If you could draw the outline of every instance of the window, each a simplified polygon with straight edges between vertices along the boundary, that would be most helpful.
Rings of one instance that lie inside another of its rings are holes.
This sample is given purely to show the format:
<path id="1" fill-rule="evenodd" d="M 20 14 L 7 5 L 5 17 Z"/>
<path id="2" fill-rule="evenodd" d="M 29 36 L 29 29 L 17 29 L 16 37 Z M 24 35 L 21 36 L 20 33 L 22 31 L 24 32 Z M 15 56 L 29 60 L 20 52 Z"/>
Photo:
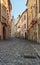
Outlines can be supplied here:
<path id="1" fill-rule="evenodd" d="M 26 24 L 24 24 L 24 28 L 26 28 Z"/>
<path id="2" fill-rule="evenodd" d="M 20 26 L 17 27 L 20 28 Z"/>
<path id="3" fill-rule="evenodd" d="M 24 20 L 26 20 L 26 15 L 24 15 Z"/>

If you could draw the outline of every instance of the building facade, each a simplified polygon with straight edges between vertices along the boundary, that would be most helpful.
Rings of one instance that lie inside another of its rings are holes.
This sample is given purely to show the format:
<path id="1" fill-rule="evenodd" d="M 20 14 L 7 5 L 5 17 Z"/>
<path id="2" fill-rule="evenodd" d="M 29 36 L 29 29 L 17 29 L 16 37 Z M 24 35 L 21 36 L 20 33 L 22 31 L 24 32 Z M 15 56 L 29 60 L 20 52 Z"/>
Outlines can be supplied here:
<path id="1" fill-rule="evenodd" d="M 17 37 L 17 25 L 19 18 L 20 20 L 20 15 L 15 19 L 14 28 L 14 37 Z"/>
<path id="2" fill-rule="evenodd" d="M 0 39 L 8 39 L 10 36 L 10 30 L 11 32 L 10 28 L 10 24 L 11 20 L 10 21 L 11 17 L 10 19 L 10 14 L 12 6 L 10 2 L 10 0 L 0 0 Z"/>
<path id="3" fill-rule="evenodd" d="M 17 37 L 24 38 L 28 37 L 27 36 L 27 8 L 22 14 L 19 19 L 16 25 L 17 31 Z"/>
<path id="4" fill-rule="evenodd" d="M 40 44 L 40 0 L 37 0 L 37 42 L 39 42 Z"/>
<path id="5" fill-rule="evenodd" d="M 40 24 L 40 22 L 39 24 L 40 21 L 39 22 L 38 21 L 40 18 L 40 11 L 39 13 L 40 9 L 40 0 L 27 0 L 29 1 L 25 4 L 28 6 L 28 39 L 31 40 L 38 42 L 40 42 L 40 30 L 39 32 L 40 28 L 39 26 Z"/>

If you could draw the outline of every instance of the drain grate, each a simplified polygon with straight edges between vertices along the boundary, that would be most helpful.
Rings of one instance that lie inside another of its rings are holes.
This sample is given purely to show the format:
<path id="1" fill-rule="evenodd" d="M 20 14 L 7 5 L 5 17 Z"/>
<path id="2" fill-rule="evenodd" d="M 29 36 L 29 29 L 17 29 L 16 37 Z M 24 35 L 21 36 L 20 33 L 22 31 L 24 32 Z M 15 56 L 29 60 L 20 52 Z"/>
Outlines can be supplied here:
<path id="1" fill-rule="evenodd" d="M 36 59 L 36 56 L 34 56 L 24 55 L 23 57 L 27 59 Z"/>

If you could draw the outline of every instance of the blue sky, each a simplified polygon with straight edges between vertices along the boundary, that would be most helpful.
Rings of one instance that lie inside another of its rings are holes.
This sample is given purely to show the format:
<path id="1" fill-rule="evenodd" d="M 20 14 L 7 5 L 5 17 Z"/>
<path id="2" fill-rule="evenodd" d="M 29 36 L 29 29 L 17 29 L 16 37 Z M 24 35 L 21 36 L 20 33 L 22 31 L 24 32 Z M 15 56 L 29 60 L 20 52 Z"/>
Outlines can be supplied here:
<path id="1" fill-rule="evenodd" d="M 11 0 L 12 8 L 12 12 L 11 13 L 13 17 L 14 15 L 14 18 L 17 18 L 19 14 L 21 15 L 23 11 L 27 8 L 26 5 L 27 0 Z"/>

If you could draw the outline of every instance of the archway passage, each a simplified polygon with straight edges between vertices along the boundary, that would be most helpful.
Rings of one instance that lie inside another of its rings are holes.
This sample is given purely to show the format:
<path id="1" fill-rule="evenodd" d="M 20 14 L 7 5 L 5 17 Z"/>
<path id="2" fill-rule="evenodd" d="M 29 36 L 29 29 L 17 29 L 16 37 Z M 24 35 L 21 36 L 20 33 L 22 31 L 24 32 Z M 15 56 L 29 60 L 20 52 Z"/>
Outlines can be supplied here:
<path id="1" fill-rule="evenodd" d="M 6 39 L 6 30 L 4 25 L 3 30 L 3 39 Z"/>

